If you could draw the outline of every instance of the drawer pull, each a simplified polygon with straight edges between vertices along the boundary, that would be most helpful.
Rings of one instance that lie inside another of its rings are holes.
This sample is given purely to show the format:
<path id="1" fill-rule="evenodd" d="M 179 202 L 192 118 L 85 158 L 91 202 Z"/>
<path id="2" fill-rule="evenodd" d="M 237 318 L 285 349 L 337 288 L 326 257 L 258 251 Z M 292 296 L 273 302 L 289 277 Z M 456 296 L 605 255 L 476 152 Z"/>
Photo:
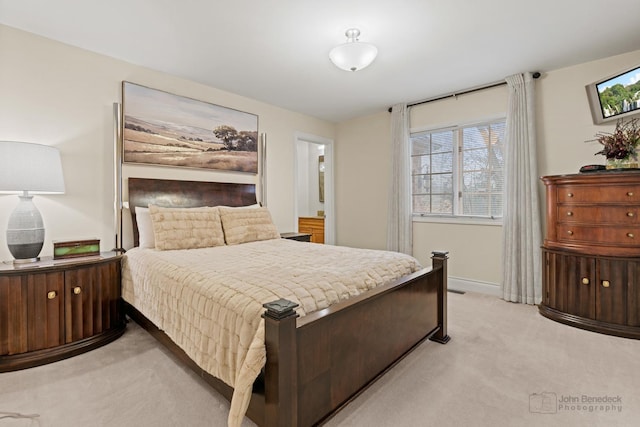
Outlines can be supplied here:
<path id="1" fill-rule="evenodd" d="M 82 291 L 81 287 L 77 286 L 73 288 L 73 292 L 75 295 L 79 295 Z"/>
<path id="2" fill-rule="evenodd" d="M 566 232 L 568 233 L 567 234 L 570 236 L 571 236 L 575 233 L 574 232 L 570 230 Z"/>
<path id="3" fill-rule="evenodd" d="M 634 193 L 632 192 L 628 192 L 625 194 L 630 197 L 634 195 Z"/>
<path id="4" fill-rule="evenodd" d="M 49 291 L 47 294 L 47 298 L 50 300 L 55 299 L 57 295 L 57 291 Z"/>
<path id="5" fill-rule="evenodd" d="M 591 282 L 590 281 L 589 278 L 585 277 L 583 278 L 582 279 L 582 284 L 587 285 Z"/>
<path id="6" fill-rule="evenodd" d="M 603 280 L 602 282 L 602 286 L 606 288 L 608 288 L 610 286 L 610 282 L 607 280 Z"/>
<path id="7" fill-rule="evenodd" d="M 633 217 L 635 216 L 634 212 L 627 212 L 626 216 L 627 215 L 629 217 Z"/>
<path id="8" fill-rule="evenodd" d="M 572 211 L 568 211 L 567 214 L 567 216 L 573 216 L 573 212 Z"/>
<path id="9" fill-rule="evenodd" d="M 567 194 L 567 196 L 571 198 L 572 196 L 573 198 L 574 194 L 570 192 L 570 193 Z"/>
<path id="10" fill-rule="evenodd" d="M 634 234 L 632 233 L 627 233 L 627 237 L 632 238 L 634 238 Z"/>

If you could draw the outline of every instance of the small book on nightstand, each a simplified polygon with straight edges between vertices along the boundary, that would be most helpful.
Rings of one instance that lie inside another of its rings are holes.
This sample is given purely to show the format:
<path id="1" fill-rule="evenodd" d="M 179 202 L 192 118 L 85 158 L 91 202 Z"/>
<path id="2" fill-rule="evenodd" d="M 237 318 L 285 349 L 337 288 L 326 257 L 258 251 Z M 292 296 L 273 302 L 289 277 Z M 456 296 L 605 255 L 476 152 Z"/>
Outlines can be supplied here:
<path id="1" fill-rule="evenodd" d="M 54 259 L 59 259 L 79 257 L 94 255 L 98 255 L 100 252 L 100 239 L 87 239 L 71 241 L 53 241 L 54 249 Z"/>

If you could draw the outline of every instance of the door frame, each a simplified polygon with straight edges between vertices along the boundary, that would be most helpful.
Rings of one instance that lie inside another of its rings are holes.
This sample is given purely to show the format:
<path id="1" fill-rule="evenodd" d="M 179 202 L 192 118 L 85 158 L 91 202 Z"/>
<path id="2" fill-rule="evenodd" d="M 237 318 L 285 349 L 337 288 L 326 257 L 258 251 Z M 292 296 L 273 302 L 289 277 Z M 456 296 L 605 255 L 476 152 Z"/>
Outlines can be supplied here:
<path id="1" fill-rule="evenodd" d="M 325 244 L 335 245 L 335 203 L 334 180 L 334 140 L 314 135 L 301 132 L 294 133 L 294 178 L 293 183 L 294 205 L 294 220 L 296 231 L 298 231 L 298 184 L 299 176 L 298 153 L 300 144 L 310 144 L 324 145 L 324 164 L 325 168 L 324 175 L 324 192 L 325 200 L 324 204 L 325 220 Z"/>

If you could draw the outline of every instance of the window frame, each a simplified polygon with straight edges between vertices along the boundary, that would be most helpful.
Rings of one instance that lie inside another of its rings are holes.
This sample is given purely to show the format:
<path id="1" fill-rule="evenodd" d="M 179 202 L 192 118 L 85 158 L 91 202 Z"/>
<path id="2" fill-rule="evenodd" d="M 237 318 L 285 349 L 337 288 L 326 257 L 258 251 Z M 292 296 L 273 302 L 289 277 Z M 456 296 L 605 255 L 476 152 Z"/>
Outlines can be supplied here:
<path id="1" fill-rule="evenodd" d="M 452 214 L 439 214 L 413 213 L 413 201 L 412 204 L 412 222 L 465 224 L 480 225 L 501 226 L 503 222 L 503 217 L 492 217 Z M 431 126 L 410 128 L 409 133 L 409 137 L 414 134 L 428 132 L 455 130 L 459 131 L 464 128 L 468 127 L 484 125 L 490 125 L 497 122 L 502 122 L 506 125 L 506 114 L 501 114 L 480 119 L 452 124 L 447 124 Z M 454 140 L 454 161 L 452 166 L 453 200 L 453 209 L 456 213 L 459 209 L 460 197 L 457 196 L 460 189 L 461 172 L 460 169 L 461 154 L 460 150 L 461 146 L 460 133 L 457 131 Z M 411 152 L 412 148 L 410 144 L 409 151 L 409 164 L 411 164 Z M 413 185 L 412 183 L 410 197 L 413 197 Z M 409 177 L 412 177 L 411 171 L 409 171 Z"/>

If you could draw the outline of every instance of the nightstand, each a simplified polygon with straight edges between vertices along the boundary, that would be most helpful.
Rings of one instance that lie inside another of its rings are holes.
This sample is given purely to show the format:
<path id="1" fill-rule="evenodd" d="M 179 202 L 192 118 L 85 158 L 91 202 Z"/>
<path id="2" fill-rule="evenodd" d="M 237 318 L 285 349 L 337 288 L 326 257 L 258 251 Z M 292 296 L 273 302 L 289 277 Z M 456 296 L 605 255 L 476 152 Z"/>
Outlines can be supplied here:
<path id="1" fill-rule="evenodd" d="M 298 217 L 298 228 L 299 232 L 311 234 L 311 242 L 316 243 L 324 243 L 324 238 L 325 232 L 324 227 L 325 217 Z"/>
<path id="2" fill-rule="evenodd" d="M 311 234 L 305 233 L 288 232 L 286 233 L 281 233 L 281 237 L 285 239 L 300 241 L 307 242 L 311 242 Z"/>
<path id="3" fill-rule="evenodd" d="M 35 263 L 16 265 L 9 263 L 0 264 L 0 339 L 0 372 L 12 371 L 50 363 L 86 352 L 106 344 L 121 336 L 125 330 L 125 320 L 121 305 L 121 255 L 114 252 L 107 252 L 99 255 L 57 260 L 47 257 Z"/>

